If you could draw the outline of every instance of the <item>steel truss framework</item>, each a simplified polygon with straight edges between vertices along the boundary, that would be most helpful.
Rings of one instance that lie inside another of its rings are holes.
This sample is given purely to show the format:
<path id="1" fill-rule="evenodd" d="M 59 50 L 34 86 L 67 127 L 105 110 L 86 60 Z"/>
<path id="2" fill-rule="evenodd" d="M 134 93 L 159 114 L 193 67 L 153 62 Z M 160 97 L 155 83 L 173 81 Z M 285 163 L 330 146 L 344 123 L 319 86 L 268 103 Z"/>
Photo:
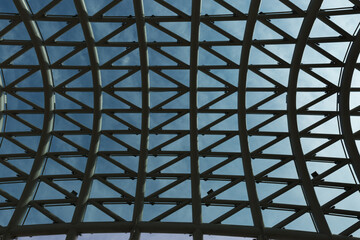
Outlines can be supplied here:
<path id="1" fill-rule="evenodd" d="M 359 106 L 350 105 L 351 95 L 360 91 L 353 84 L 354 71 L 360 70 L 357 60 L 360 50 L 360 34 L 353 35 L 331 19 L 340 16 L 355 16 L 360 13 L 360 1 L 350 0 L 351 7 L 322 9 L 322 0 L 311 0 L 307 8 L 301 8 L 289 0 L 278 0 L 290 11 L 274 12 L 260 12 L 261 0 L 250 0 L 248 11 L 243 12 L 225 0 L 212 0 L 231 14 L 203 14 L 201 8 L 202 0 L 191 0 L 191 10 L 188 14 L 175 4 L 162 0 L 152 1 L 172 14 L 146 16 L 142 0 L 133 0 L 134 16 L 115 16 L 106 14 L 124 1 L 118 0 L 110 1 L 90 15 L 84 0 L 73 0 L 77 15 L 50 14 L 63 1 L 57 0 L 49 1 L 36 11 L 30 8 L 26 0 L 12 0 L 17 12 L 0 14 L 0 19 L 7 23 L 0 28 L 0 46 L 9 48 L 12 53 L 2 59 L 0 66 L 3 72 L 17 72 L 11 81 L 4 73 L 1 82 L 0 111 L 1 137 L 0 164 L 14 175 L 0 176 L 0 215 L 9 215 L 8 224 L 0 227 L 0 233 L 6 240 L 21 236 L 67 234 L 66 240 L 75 240 L 80 233 L 128 232 L 132 240 L 140 239 L 140 232 L 175 233 L 189 233 L 196 240 L 203 239 L 204 234 L 252 237 L 259 239 L 350 239 L 360 228 L 360 212 L 351 206 L 338 208 L 337 205 L 360 190 L 356 180 L 360 178 L 360 157 L 356 142 L 360 136 L 359 132 L 352 129 L 352 119 L 359 115 Z M 322 46 L 329 43 L 344 43 L 351 48 L 343 61 Z M 295 36 L 276 25 L 272 21 L 301 19 L 301 25 Z M 280 202 L 276 199 L 294 190 L 300 188 L 306 203 Z M 348 166 L 353 170 L 355 182 L 351 183 L 327 178 Z M 341 80 L 339 85 L 318 73 L 317 69 L 342 69 Z M 338 35 L 311 37 L 313 26 L 318 20 Z M 311 217 L 314 231 L 307 231 L 289 227 L 306 214 Z M 337 233 L 328 220 L 332 215 L 353 221 Z M 289 62 L 267 46 L 281 47 L 286 45 L 295 46 Z M 219 25 L 232 22 L 245 25 L 242 39 Z M 233 191 L 242 184 L 245 188 L 247 199 L 220 197 L 228 190 Z M 259 23 L 279 37 L 255 39 L 254 31 Z M 183 210 L 190 206 L 191 221 L 169 221 L 169 216 Z M 292 177 L 276 176 L 271 174 L 292 163 L 297 174 Z M 303 61 L 304 52 L 309 48 L 326 59 L 307 63 Z M 137 41 L 118 41 L 113 38 L 125 34 L 132 26 L 136 29 Z M 234 61 L 225 53 L 216 49 L 241 47 L 240 60 Z M 317 132 L 317 128 L 338 119 L 341 131 Z M 253 64 L 250 56 L 255 49 L 274 62 Z M 223 64 L 199 64 L 200 50 L 219 60 Z M 344 144 L 344 157 L 321 152 L 341 142 Z M 232 173 L 219 173 L 222 168 L 230 165 L 239 160 L 244 172 Z M 247 209 L 250 209 L 249 222 L 245 224 L 228 220 Z M 326 110 L 314 107 L 332 97 L 336 97 L 336 110 Z M 188 63 L 167 50 L 168 48 L 185 49 L 190 52 Z M 150 27 L 172 39 L 150 41 L 147 32 Z M 166 169 L 187 160 L 190 166 L 188 172 L 170 172 Z M 96 38 L 95 24 L 112 24 L 116 27 Z M 316 189 L 337 189 L 336 194 L 321 202 Z M 202 40 L 199 33 L 204 26 L 222 37 Z M 283 83 L 267 72 L 288 69 L 287 82 Z M 188 24 L 189 38 L 183 36 L 168 24 Z M 48 34 L 41 33 L 40 25 L 45 22 L 62 25 Z M 210 220 L 204 219 L 204 214 L 212 207 L 227 209 Z M 264 213 L 271 210 L 276 214 L 283 213 L 276 223 L 267 224 Z M 60 38 L 79 26 L 82 31 L 80 40 Z M 9 34 L 20 25 L 25 26 L 24 38 L 8 38 Z M 236 84 L 217 72 L 237 69 Z M 106 220 L 94 217 L 90 220 L 85 219 L 88 209 L 94 209 L 106 216 Z M 89 63 L 67 62 L 83 51 L 88 55 Z M 120 65 L 118 61 L 136 54 L 140 64 Z M 260 184 L 279 185 L 277 189 L 262 197 Z M 168 60 L 164 65 L 152 63 L 150 51 Z M 321 85 L 303 84 L 299 73 L 305 73 Z M 118 50 L 104 62 L 99 51 L 105 48 Z M 235 130 L 225 127 L 216 127 L 234 117 L 238 124 Z M 240 151 L 223 150 L 222 146 L 231 144 L 234 139 L 240 143 Z M 161 186 L 149 193 L 145 186 L 151 181 L 165 181 Z M 204 170 L 199 167 L 201 160 L 217 159 L 217 163 Z M 204 195 L 202 188 L 204 182 L 224 182 L 221 186 L 215 185 Z M 160 207 L 165 205 L 169 208 L 158 208 L 151 218 L 145 217 L 145 209 L 152 206 Z M 167 107 L 184 96 L 189 107 Z M 284 118 L 286 130 L 274 128 L 263 129 Z M 310 163 L 328 164 L 320 173 L 311 171 Z M 118 170 L 100 172 L 95 169 L 105 162 Z M 37 198 L 45 188 L 57 193 L 51 198 Z M 261 98 L 249 106 L 247 95 L 260 92 Z M 217 139 L 204 147 L 199 144 L 202 135 Z M 137 74 L 140 86 L 121 84 Z M 110 81 L 103 73 L 109 70 L 123 73 Z M 254 75 L 263 80 L 265 84 L 254 87 L 249 83 Z M 206 86 L 199 78 L 200 73 L 218 84 Z M 152 75 L 167 81 L 167 86 L 152 84 Z M 149 171 L 148 166 L 150 159 L 166 158 Z M 32 50 L 36 54 L 26 63 L 16 63 Z M 58 59 L 50 61 L 48 50 L 57 47 Z M 272 163 L 264 166 L 260 172 L 253 169 L 256 161 Z M 299 95 L 315 96 L 299 107 Z M 118 144 L 116 149 L 101 148 L 102 141 Z M 216 106 L 231 96 L 236 96 L 237 100 L 231 104 Z M 150 98 L 163 93 L 165 97 L 152 106 Z M 165 113 L 166 117 L 152 126 L 152 117 Z M 275 146 L 288 140 L 290 153 Z M 128 93 L 141 96 L 139 105 L 127 97 Z M 322 142 L 305 151 L 306 140 Z M 312 117 L 312 122 L 301 128 L 301 117 Z M 179 148 L 170 147 L 186 138 L 187 147 Z M 282 98 L 284 109 L 269 103 Z M 210 93 L 207 102 L 199 105 L 199 97 Z M 50 163 L 57 164 L 60 173 L 48 170 Z M 248 123 L 252 116 L 261 116 L 256 124 Z M 261 139 L 256 148 L 251 147 L 252 138 Z M 92 194 L 106 188 L 114 194 Z M 132 212 L 130 217 L 117 209 L 129 208 Z M 26 162 L 27 171 L 15 163 L 21 160 Z M 66 218 L 61 212 L 67 207 L 72 209 Z M 48 221 L 41 221 L 31 216 L 34 212 Z M 75 84 L 92 78 L 88 86 Z M 60 72 L 61 82 L 55 82 L 55 72 Z M 135 169 L 132 163 L 120 160 L 130 158 L 137 164 Z M 110 120 L 116 123 L 109 128 L 104 122 Z M 201 116 L 210 119 L 205 125 L 200 120 Z M 164 140 L 155 140 L 157 136 L 171 136 Z M 105 97 L 112 97 L 113 104 L 106 103 Z M 173 124 L 184 118 L 187 124 Z M 134 145 L 131 139 L 138 136 L 138 144 Z M 68 102 L 70 107 L 62 107 L 61 101 Z M 139 116 L 137 122 L 126 116 Z M 125 186 L 130 180 L 133 191 Z M 171 74 L 172 71 L 183 71 L 180 75 Z M 76 190 L 64 181 L 80 187 Z M 61 121 L 72 127 L 62 128 Z M 16 123 L 14 130 L 6 126 Z M 67 47 L 72 49 L 68 52 L 62 51 Z M 89 144 L 81 144 L 86 138 Z M 170 195 L 165 193 L 178 189 Z M 182 187 L 186 182 L 190 188 Z M 34 76 L 43 82 L 36 82 Z"/>

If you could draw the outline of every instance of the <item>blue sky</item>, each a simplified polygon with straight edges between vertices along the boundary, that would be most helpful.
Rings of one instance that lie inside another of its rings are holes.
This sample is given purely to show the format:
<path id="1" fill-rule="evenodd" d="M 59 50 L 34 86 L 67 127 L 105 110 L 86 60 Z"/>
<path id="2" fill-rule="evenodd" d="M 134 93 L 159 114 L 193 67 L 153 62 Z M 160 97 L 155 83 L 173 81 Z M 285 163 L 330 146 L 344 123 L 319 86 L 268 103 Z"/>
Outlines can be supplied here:
<path id="1" fill-rule="evenodd" d="M 104 91 L 102 107 L 106 109 L 118 108 L 122 109 L 141 108 L 141 71 L 126 70 L 126 66 L 140 66 L 139 50 L 116 47 L 114 43 L 112 47 L 97 47 L 100 65 L 104 64 L 122 51 L 131 51 L 126 55 L 108 64 L 122 69 L 101 70 L 102 87 L 113 86 L 119 89 L 112 93 Z M 79 109 L 83 107 L 93 108 L 92 80 L 90 71 L 84 71 L 79 77 L 65 85 L 70 88 L 89 88 L 88 92 L 72 91 L 65 92 L 73 101 L 56 92 L 56 109 Z M 161 72 L 149 71 L 150 88 L 173 88 L 178 86 L 189 87 L 189 69 L 174 70 L 170 69 Z M 198 71 L 198 88 L 213 87 L 238 86 L 238 69 L 215 69 L 209 73 Z M 102 130 L 114 130 L 141 129 L 141 113 L 116 113 L 112 115 L 102 113 Z M 161 103 L 178 92 L 172 91 L 150 91 L 150 108 L 160 106 L 164 109 L 189 109 L 189 91 L 165 105 Z M 8 110 L 31 109 L 35 106 L 18 99 L 26 99 L 44 109 L 42 91 L 19 91 L 17 96 L 6 94 Z M 74 119 L 85 128 L 92 129 L 92 114 L 70 114 L 66 117 L 56 113 L 54 131 L 79 130 L 68 118 Z M 296 39 L 302 22 L 301 18 L 288 19 L 275 19 L 270 22 Z M 298 186 L 276 198 L 274 202 L 306 205 L 301 188 Z M 219 22 L 213 24 L 225 30 L 239 40 L 243 39 L 246 21 Z M 245 184 L 242 182 L 218 195 L 216 199 L 248 200 Z M 166 22 L 159 24 L 190 42 L 190 22 Z M 290 68 L 278 69 L 262 69 L 261 72 L 274 79 L 276 85 L 287 87 Z M 191 180 L 185 180 L 175 188 L 163 193 L 159 197 L 178 197 L 191 198 Z M 359 21 L 359 16 L 335 16 L 330 19 L 352 35 Z M 290 64 L 295 44 L 280 45 L 270 44 L 265 47 Z M 177 47 L 162 47 L 161 50 L 174 56 L 186 65 L 190 65 L 190 46 Z M 241 158 L 236 158 L 212 174 L 231 174 L 239 177 L 244 175 Z M 285 177 L 298 179 L 294 161 L 289 161 L 281 167 L 268 173 L 268 177 Z M 216 46 L 212 48 L 236 64 L 240 63 L 241 46 Z M 174 16 L 174 13 L 152 0 L 144 0 L 145 15 Z M 131 0 L 124 0 L 103 16 L 135 16 Z M 149 66 L 174 66 L 179 64 L 149 47 Z M 147 41 L 175 42 L 175 38 L 146 23 Z M 52 69 L 53 86 L 61 86 L 69 78 L 79 73 L 77 69 Z M 116 23 L 92 23 L 95 41 L 100 41 L 105 36 L 119 27 Z M 137 41 L 136 23 L 109 39 L 109 43 Z M 94 180 L 90 198 L 117 197 L 118 193 L 105 186 L 98 180 Z M 228 224 L 253 225 L 249 208 L 245 208 L 221 223 Z M 228 40 L 228 38 L 201 22 L 200 27 L 200 41 L 211 41 Z M 271 227 L 292 213 L 266 209 L 262 213 L 266 227 Z M 186 157 L 180 161 L 162 170 L 161 173 L 178 174 L 190 174 L 190 158 Z M 222 66 L 227 64 L 204 48 L 199 49 L 199 66 L 215 65 Z M 118 143 L 104 133 L 100 139 L 99 151 L 126 151 L 127 147 Z M 232 13 L 212 0 L 203 0 L 201 14 L 217 15 Z M 257 20 L 253 39 L 278 39 L 282 37 Z M 327 216 L 328 223 L 336 235 L 357 220 L 353 219 Z M 36 21 L 45 40 L 68 23 Z M 278 62 L 252 46 L 248 64 L 277 64 Z M 321 47 L 339 59 L 343 59 L 349 43 L 320 43 Z M 210 222 L 232 208 L 229 207 L 203 206 L 203 222 Z M 339 34 L 317 19 L 309 37 L 339 36 Z M 306 88 L 327 86 L 301 69 L 297 87 Z M 346 166 L 326 177 L 326 181 L 354 183 L 349 168 Z M 307 45 L 301 63 L 329 63 L 328 59 Z M 62 199 L 63 195 L 42 182 L 34 199 Z M 338 84 L 340 68 L 318 68 L 312 70 L 334 85 Z M 59 41 L 85 41 L 81 28 L 79 23 L 56 39 Z M 145 204 L 143 219 L 147 222 L 173 206 Z M 89 58 L 85 47 L 72 57 L 64 61 L 63 65 L 89 66 Z M 274 87 L 274 85 L 255 72 L 248 70 L 247 87 Z M 53 63 L 75 49 L 71 47 L 46 46 L 50 62 Z M 95 174 L 125 172 L 99 155 Z M 211 150 L 214 152 L 241 152 L 238 135 Z M 286 93 L 281 93 L 271 101 L 258 107 L 259 110 L 279 109 L 286 110 Z M 315 231 L 308 213 L 285 227 L 289 229 Z M 292 154 L 288 136 L 281 141 L 263 150 L 263 153 L 275 153 Z M 76 15 L 76 10 L 71 0 L 64 0 L 47 14 Z M 171 183 L 175 179 L 147 179 L 145 197 Z M 215 104 L 210 105 L 210 109 L 237 109 L 237 91 Z M 275 92 L 265 93 L 259 90 L 246 92 L 246 107 L 250 108 Z M 49 157 L 43 175 L 71 174 L 70 170 L 60 165 Z M 238 131 L 237 115 L 235 114 L 213 126 L 210 130 L 223 130 Z M 163 220 L 171 222 L 178 221 L 191 222 L 191 205 L 188 205 Z M 260 201 L 284 186 L 279 184 L 260 183 L 256 184 Z M 162 130 L 190 130 L 188 113 L 167 125 L 163 126 Z M 325 157 L 345 157 L 339 140 L 316 154 Z M 263 0 L 259 12 L 290 11 L 287 7 L 276 0 Z M 88 206 L 84 221 L 111 221 L 111 218 L 93 206 Z M 297 93 L 297 108 L 301 107 L 321 96 L 323 92 L 302 91 Z M 119 204 L 106 206 L 128 221 L 132 220 L 133 205 Z M 258 130 L 288 132 L 286 114 L 271 123 Z M 9 85 L 20 76 L 26 73 L 29 69 L 3 69 L 3 85 Z M 255 176 L 281 160 L 255 158 L 252 163 Z M 8 115 L 3 132 L 30 131 L 30 128 Z M 210 189 L 216 190 L 232 181 L 201 180 L 200 188 L 203 198 Z M 214 99 L 225 93 L 217 91 L 203 91 L 198 93 L 198 108 L 210 103 Z M 129 179 L 111 179 L 108 181 L 135 196 L 136 181 Z M 115 161 L 137 173 L 138 156 L 113 156 Z M 190 151 L 189 134 L 162 149 L 172 151 Z M 335 93 L 308 110 L 336 110 L 337 98 Z M 150 130 L 178 113 L 151 112 L 150 117 Z M 22 23 L 1 38 L 8 40 L 21 39 L 30 40 Z M 317 187 L 316 192 L 320 203 L 324 204 L 339 194 L 342 190 L 333 190 Z M 61 138 L 53 137 L 49 152 L 74 151 L 75 147 L 65 143 Z M 38 70 L 16 86 L 20 87 L 42 87 L 41 75 Z M 248 137 L 250 151 L 254 151 L 275 138 L 255 135 Z M 113 135 L 139 151 L 140 135 L 129 133 Z M 177 134 L 149 134 L 149 149 L 155 148 Z M 23 183 L 1 183 L 0 188 L 18 199 L 23 188 Z M 200 157 L 199 164 L 201 173 L 227 158 L 223 157 Z M 200 151 L 225 136 L 205 134 L 197 136 Z M 302 138 L 302 146 L 305 154 L 328 140 L 323 138 Z M 198 113 L 199 129 L 221 117 L 225 113 Z M 329 133 L 338 134 L 336 118 L 310 131 L 314 133 Z M 89 149 L 91 138 L 88 134 L 64 136 L 69 140 L 78 144 L 80 148 Z M 170 161 L 175 157 L 148 156 L 148 172 Z M 13 64 L 38 64 L 33 47 L 22 56 L 14 60 Z M 356 192 L 338 204 L 337 208 L 355 210 L 360 194 Z M 67 222 L 70 221 L 74 206 L 47 208 Z M 310 161 L 306 163 L 310 174 L 315 171 L 320 173 L 335 165 L 331 163 Z M 86 157 L 59 157 L 64 161 L 80 171 L 85 169 Z M 104 0 L 85 0 L 89 15 L 93 15 L 110 1 Z M 50 220 L 32 208 L 24 224 L 46 223 Z M 25 151 L 4 138 L 0 150 L 1 154 L 21 153 Z M 247 114 L 247 126 L 249 130 L 273 115 Z M 21 49 L 21 46 L 0 45 L 0 61 L 3 61 Z M 300 131 L 319 120 L 320 116 L 298 115 L 298 123 Z M 58 185 L 69 191 L 80 192 L 81 180 L 57 181 Z M 41 136 L 31 137 L 15 137 L 20 142 L 35 152 Z M 43 114 L 29 114 L 20 116 L 38 129 L 42 128 Z M 350 1 L 336 0 L 325 0 L 321 8 L 352 7 Z M 191 1 L 167 0 L 186 14 L 191 14 Z M 32 159 L 19 159 L 10 162 L 28 174 L 32 163 Z M 248 11 L 250 1 L 226 1 L 244 13 Z M 16 7 L 10 1 L 0 4 L 0 12 L 17 13 Z M 28 0 L 31 10 L 35 13 L 49 1 Z M 0 225 L 5 226 L 12 214 L 12 210 L 1 210 Z M 10 171 L 5 165 L 0 165 L 0 174 L 5 177 L 16 176 L 16 172 Z M 358 105 L 358 92 L 351 92 L 351 108 Z M 360 129 L 360 122 L 352 116 L 352 126 L 354 132 Z M 309 1 L 292 1 L 305 11 Z M 127 92 L 120 88 L 133 87 L 135 91 Z M 0 21 L 0 30 L 7 25 L 7 21 Z M 156 234 L 142 238 L 155 240 Z M 116 80 L 126 74 L 130 75 L 121 81 Z M 96 239 L 85 234 L 82 239 Z M 358 87 L 359 83 L 353 80 L 352 87 Z M 355 71 L 354 80 L 360 73 Z M 119 239 L 114 235 L 108 239 Z M 215 80 L 216 76 L 224 82 Z M 178 239 L 187 239 L 180 235 Z M 2 203 L 6 198 L 0 197 Z M 216 237 L 206 237 L 210 240 Z"/>

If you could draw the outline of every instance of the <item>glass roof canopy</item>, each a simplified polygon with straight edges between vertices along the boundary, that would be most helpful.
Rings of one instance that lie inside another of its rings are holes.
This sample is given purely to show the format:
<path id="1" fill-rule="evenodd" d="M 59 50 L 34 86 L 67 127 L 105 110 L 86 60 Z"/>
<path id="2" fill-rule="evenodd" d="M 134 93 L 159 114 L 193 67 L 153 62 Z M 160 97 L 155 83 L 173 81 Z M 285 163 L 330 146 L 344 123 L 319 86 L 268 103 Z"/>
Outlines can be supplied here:
<path id="1" fill-rule="evenodd" d="M 21 236 L 66 234 L 66 240 L 75 240 L 80 233 L 130 233 L 130 240 L 138 240 L 142 232 L 191 234 L 195 240 L 203 239 L 204 235 L 238 236 L 265 239 L 353 239 L 360 236 L 360 198 L 358 181 L 360 177 L 359 132 L 359 69 L 360 35 L 357 30 L 360 19 L 360 2 L 356 0 L 305 0 L 301 1 L 279 0 L 180 0 L 56 0 L 50 1 L 14 0 L 0 2 L 0 66 L 1 70 L 0 95 L 0 235 L 6 240 Z"/>

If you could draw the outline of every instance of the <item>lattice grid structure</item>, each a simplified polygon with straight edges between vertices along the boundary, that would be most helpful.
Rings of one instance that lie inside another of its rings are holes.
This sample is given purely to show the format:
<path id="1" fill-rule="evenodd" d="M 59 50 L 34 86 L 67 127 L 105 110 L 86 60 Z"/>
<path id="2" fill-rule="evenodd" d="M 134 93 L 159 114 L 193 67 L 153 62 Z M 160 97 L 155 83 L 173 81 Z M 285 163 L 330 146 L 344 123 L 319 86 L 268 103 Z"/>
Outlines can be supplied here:
<path id="1" fill-rule="evenodd" d="M 7 239 L 23 236 L 66 234 L 66 240 L 75 240 L 80 233 L 128 232 L 132 240 L 140 239 L 141 232 L 192 234 L 195 240 L 203 239 L 204 234 L 250 237 L 260 239 L 354 239 L 360 235 L 360 216 L 359 199 L 360 155 L 357 147 L 360 126 L 357 122 L 360 107 L 358 102 L 360 34 L 356 31 L 360 15 L 360 1 L 306 0 L 239 1 L 231 0 L 132 0 L 58 0 L 38 1 L 15 0 L 0 2 L 0 65 L 1 69 L 0 96 L 0 164 L 0 235 Z"/>

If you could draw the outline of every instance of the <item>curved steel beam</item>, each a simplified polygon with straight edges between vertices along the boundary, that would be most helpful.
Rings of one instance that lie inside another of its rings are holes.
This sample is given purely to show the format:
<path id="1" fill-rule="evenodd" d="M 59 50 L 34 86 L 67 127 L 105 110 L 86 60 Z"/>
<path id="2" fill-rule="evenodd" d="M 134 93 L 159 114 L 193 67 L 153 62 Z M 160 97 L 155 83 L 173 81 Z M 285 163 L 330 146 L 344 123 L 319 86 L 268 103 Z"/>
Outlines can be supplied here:
<path id="1" fill-rule="evenodd" d="M 94 97 L 93 124 L 90 146 L 86 167 L 81 188 L 72 220 L 72 224 L 76 224 L 82 221 L 84 217 L 88 200 L 90 195 L 92 183 L 92 178 L 95 172 L 96 163 L 100 140 L 102 119 L 101 118 L 102 103 L 101 80 L 101 76 L 99 68 L 99 62 L 97 50 L 95 44 L 94 36 L 91 25 L 88 19 L 88 15 L 84 0 L 74 0 L 74 2 L 79 18 L 85 39 L 88 51 L 92 73 Z M 77 238 L 77 232 L 72 229 L 70 229 L 66 238 L 68 240 L 72 240 Z"/>
<path id="2" fill-rule="evenodd" d="M 297 124 L 297 119 L 296 98 L 298 77 L 301 65 L 302 58 L 312 26 L 316 19 L 317 15 L 322 3 L 322 0 L 312 0 L 309 5 L 306 16 L 304 19 L 298 35 L 298 40 L 294 50 L 290 68 L 287 98 L 288 121 L 289 135 L 292 150 L 294 155 L 296 168 L 298 175 L 302 182 L 302 187 L 307 203 L 310 207 L 315 227 L 321 234 L 331 235 L 330 230 L 320 206 L 319 202 L 316 196 L 313 185 L 310 178 L 300 140 L 299 132 Z"/>
<path id="3" fill-rule="evenodd" d="M 0 75 L 0 131 L 1 133 L 4 125 L 4 121 L 3 112 L 5 110 L 5 106 L 6 102 L 5 102 L 6 97 L 3 91 L 4 83 L 2 82 L 6 80 L 2 78 L 2 75 Z M 1 142 L 3 137 L 1 137 L 0 142 L 0 148 L 1 146 Z"/>
<path id="4" fill-rule="evenodd" d="M 258 228 L 251 226 L 228 225 L 214 224 L 203 224 L 196 226 L 191 223 L 184 223 L 176 222 L 172 223 L 168 222 L 140 222 L 138 226 L 142 232 L 151 233 L 166 233 L 191 234 L 198 228 L 204 234 L 225 236 L 244 237 L 254 238 L 260 234 L 260 232 Z M 80 223 L 74 226 L 77 231 L 83 233 L 127 233 L 131 230 L 132 222 L 89 222 L 87 223 Z M 30 225 L 23 226 L 13 229 L 12 234 L 19 236 L 30 236 L 56 234 L 62 234 L 71 227 L 71 223 L 60 223 L 58 224 Z M 265 233 L 270 239 L 301 240 L 307 239 L 326 240 L 330 240 L 328 235 L 311 232 L 300 231 L 285 229 L 265 228 Z M 343 236 L 337 235 L 333 235 L 331 239 L 334 240 L 360 240 L 360 238 Z"/>
<path id="5" fill-rule="evenodd" d="M 197 120 L 198 116 L 197 97 L 197 83 L 199 47 L 200 19 L 201 4 L 201 0 L 192 0 L 191 27 L 191 35 L 190 58 L 190 127 L 190 151 L 191 173 L 191 185 L 192 207 L 192 216 L 193 224 L 198 225 L 202 223 L 201 199 L 200 184 L 199 161 L 198 136 L 198 127 Z M 195 230 L 193 237 L 196 240 L 203 240 L 203 234 L 199 230 Z"/>
<path id="6" fill-rule="evenodd" d="M 138 226 L 139 222 L 142 221 L 143 210 L 144 204 L 145 188 L 148 154 L 149 132 L 150 103 L 149 96 L 149 71 L 148 54 L 145 21 L 143 2 L 142 0 L 133 0 L 133 4 L 135 13 L 137 32 L 139 45 L 139 50 L 141 69 L 142 97 L 142 116 L 141 131 L 140 150 L 138 171 L 136 191 L 134 208 L 133 213 L 133 219 L 132 224 L 133 224 L 130 235 L 131 240 L 140 240 L 140 232 Z"/>
<path id="7" fill-rule="evenodd" d="M 360 155 L 356 145 L 354 134 L 352 130 L 351 124 L 349 104 L 350 98 L 350 91 L 352 78 L 356 63 L 359 55 L 360 49 L 360 30 L 357 34 L 356 38 L 352 45 L 347 58 L 343 72 L 341 83 L 340 91 L 339 108 L 339 113 L 340 119 L 341 129 L 344 139 L 345 144 L 350 160 L 355 172 L 357 179 L 360 180 Z"/>
<path id="8" fill-rule="evenodd" d="M 27 4 L 26 0 L 13 0 L 14 3 L 27 30 L 37 56 L 43 81 L 44 99 L 44 115 L 43 126 L 38 148 L 35 157 L 32 167 L 22 194 L 10 221 L 7 228 L 10 230 L 20 224 L 25 215 L 29 203 L 33 198 L 38 183 L 38 179 L 42 172 L 46 158 L 45 156 L 49 149 L 51 134 L 53 128 L 54 116 L 53 112 L 55 104 L 55 97 L 52 90 L 53 86 L 51 71 L 49 67 L 50 64 L 40 32 L 36 24 L 32 19 L 31 12 Z"/>
<path id="9" fill-rule="evenodd" d="M 259 229 L 259 239 L 266 239 L 264 232 L 264 225 L 259 202 L 256 189 L 255 180 L 252 167 L 250 151 L 249 149 L 248 136 L 246 124 L 246 84 L 250 51 L 252 43 L 252 39 L 261 0 L 252 0 L 250 5 L 248 18 L 246 24 L 240 60 L 240 64 L 238 84 L 238 126 L 240 134 L 239 134 L 245 179 L 247 191 L 249 197 L 250 207 L 254 226 Z"/>

